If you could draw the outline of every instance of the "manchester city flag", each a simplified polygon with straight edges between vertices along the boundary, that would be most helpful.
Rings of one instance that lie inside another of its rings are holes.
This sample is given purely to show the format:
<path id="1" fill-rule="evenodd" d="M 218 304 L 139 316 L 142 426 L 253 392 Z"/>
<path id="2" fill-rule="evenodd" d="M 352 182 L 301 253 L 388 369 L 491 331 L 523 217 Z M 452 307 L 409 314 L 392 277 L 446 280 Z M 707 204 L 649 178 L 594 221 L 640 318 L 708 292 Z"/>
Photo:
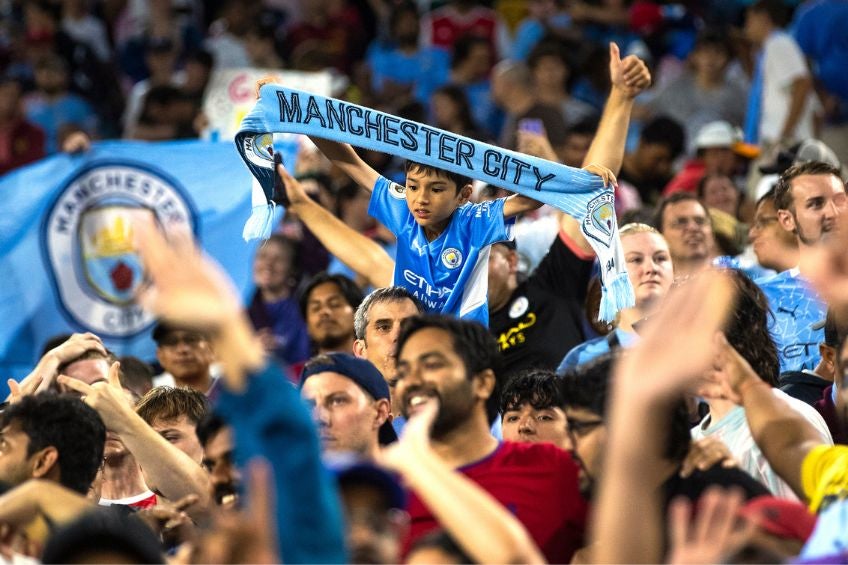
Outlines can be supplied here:
<path id="1" fill-rule="evenodd" d="M 131 142 L 103 142 L 81 155 L 58 154 L 0 178 L 0 190 L 5 212 L 0 215 L 0 378 L 0 389 L 5 388 L 5 378 L 22 378 L 32 369 L 46 340 L 58 334 L 89 331 L 99 336 L 116 355 L 134 355 L 146 360 L 154 359 L 155 346 L 149 336 L 153 318 L 132 301 L 135 292 L 146 278 L 134 244 L 133 225 L 141 216 L 153 219 L 162 230 L 191 229 L 206 252 L 220 263 L 243 292 L 250 284 L 250 264 L 256 246 L 241 239 L 242 226 L 250 209 L 251 176 L 231 143 L 189 141 L 157 143 Z"/>

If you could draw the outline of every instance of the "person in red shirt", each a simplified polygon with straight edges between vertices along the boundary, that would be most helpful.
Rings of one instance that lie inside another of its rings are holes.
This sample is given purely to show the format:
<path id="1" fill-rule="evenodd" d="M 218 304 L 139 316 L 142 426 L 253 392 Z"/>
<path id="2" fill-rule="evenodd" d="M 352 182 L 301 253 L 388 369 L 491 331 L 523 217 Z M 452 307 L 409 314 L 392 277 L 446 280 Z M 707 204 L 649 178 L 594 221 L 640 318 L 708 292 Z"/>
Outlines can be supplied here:
<path id="1" fill-rule="evenodd" d="M 513 513 L 524 526 L 547 560 L 552 563 L 569 562 L 573 554 L 583 543 L 587 506 L 578 489 L 578 468 L 569 453 L 549 444 L 525 444 L 499 441 L 491 435 L 490 428 L 496 416 L 501 386 L 501 358 L 495 341 L 484 327 L 475 323 L 438 316 L 421 316 L 406 320 L 398 339 L 397 392 L 403 414 L 408 418 L 416 414 L 433 398 L 439 401 L 439 409 L 431 430 L 432 448 L 443 461 L 475 482 Z M 439 527 L 437 519 L 413 491 L 409 498 L 410 529 L 406 547 L 419 537 Z"/>
<path id="2" fill-rule="evenodd" d="M 45 134 L 40 128 L 24 120 L 21 103 L 21 87 L 17 81 L 7 78 L 0 78 L 0 176 L 16 168 L 39 159 L 45 155 Z"/>

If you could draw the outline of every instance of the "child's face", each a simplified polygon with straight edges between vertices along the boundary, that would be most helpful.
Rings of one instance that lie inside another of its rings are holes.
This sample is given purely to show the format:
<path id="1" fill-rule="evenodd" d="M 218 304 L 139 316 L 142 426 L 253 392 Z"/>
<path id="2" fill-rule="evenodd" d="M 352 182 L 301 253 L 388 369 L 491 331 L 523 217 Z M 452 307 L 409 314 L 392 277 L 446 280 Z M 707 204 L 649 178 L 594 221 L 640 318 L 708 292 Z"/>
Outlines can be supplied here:
<path id="1" fill-rule="evenodd" d="M 430 232 L 441 233 L 447 225 L 453 212 L 468 200 L 471 190 L 471 186 L 467 185 L 458 190 L 455 182 L 443 176 L 413 168 L 407 172 L 405 194 L 408 207 L 417 223 Z"/>

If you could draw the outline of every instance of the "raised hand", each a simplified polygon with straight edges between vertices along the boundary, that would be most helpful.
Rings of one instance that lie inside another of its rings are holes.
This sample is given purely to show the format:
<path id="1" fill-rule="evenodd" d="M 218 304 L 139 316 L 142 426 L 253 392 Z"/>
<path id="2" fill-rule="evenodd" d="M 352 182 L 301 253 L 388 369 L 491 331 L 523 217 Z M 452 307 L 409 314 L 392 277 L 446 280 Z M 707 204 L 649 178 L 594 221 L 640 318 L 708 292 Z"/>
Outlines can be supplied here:
<path id="1" fill-rule="evenodd" d="M 680 476 L 684 478 L 689 476 L 696 470 L 705 471 L 710 468 L 719 463 L 725 468 L 736 467 L 738 464 L 726 444 L 721 440 L 713 436 L 708 436 L 691 442 L 689 451 L 681 467 Z"/>
<path id="2" fill-rule="evenodd" d="M 671 291 L 660 311 L 645 324 L 645 329 L 641 333 L 642 339 L 622 357 L 616 368 L 616 387 L 628 394 L 650 397 L 672 398 L 683 392 L 690 391 L 699 385 L 707 371 L 712 368 L 717 347 L 716 335 L 721 329 L 732 305 L 734 293 L 732 284 L 727 276 L 718 271 L 708 271 Z"/>
<path id="3" fill-rule="evenodd" d="M 439 400 L 431 399 L 424 403 L 408 421 L 398 442 L 394 443 L 380 451 L 378 457 L 378 463 L 384 467 L 402 473 L 405 465 L 414 463 L 417 457 L 426 456 L 430 450 L 430 432 L 439 410 Z"/>
<path id="4" fill-rule="evenodd" d="M 144 308 L 177 325 L 205 330 L 213 329 L 239 316 L 241 312 L 240 301 L 236 291 L 222 269 L 212 260 L 205 256 L 195 244 L 190 233 L 183 231 L 173 232 L 167 240 L 162 232 L 150 223 L 140 221 L 135 224 L 139 252 L 152 285 L 142 289 L 137 298 Z"/>
<path id="5" fill-rule="evenodd" d="M 551 161 L 558 162 L 559 160 L 546 134 L 520 130 L 516 132 L 517 138 L 517 148 L 519 152 Z"/>
<path id="6" fill-rule="evenodd" d="M 308 202 L 310 198 L 305 191 L 299 181 L 290 175 L 283 165 L 277 165 L 277 173 L 282 178 L 289 201 L 291 207 L 295 208 L 299 205 Z"/>
<path id="7" fill-rule="evenodd" d="M 756 525 L 749 520 L 737 521 L 737 514 L 743 503 L 742 493 L 735 490 L 727 491 L 714 487 L 706 491 L 698 501 L 698 511 L 693 518 L 691 502 L 684 498 L 677 498 L 670 504 L 668 524 L 670 547 L 667 563 L 678 565 L 707 565 L 724 562 L 726 558 L 740 548 L 753 535 Z"/>
<path id="8" fill-rule="evenodd" d="M 609 66 L 611 83 L 613 88 L 618 90 L 630 98 L 634 98 L 651 85 L 651 76 L 645 63 L 641 59 L 634 55 L 630 55 L 621 60 L 619 47 L 614 42 L 609 43 L 610 51 L 610 61 Z"/>
<path id="9" fill-rule="evenodd" d="M 59 376 L 58 381 L 65 386 L 80 393 L 83 401 L 95 410 L 99 414 L 107 429 L 120 435 L 127 421 L 127 414 L 133 411 L 132 404 L 122 388 L 119 377 L 120 371 L 120 362 L 115 362 L 110 367 L 108 374 L 108 380 L 104 382 L 97 382 L 90 385 L 79 380 L 63 375 Z"/>
<path id="10" fill-rule="evenodd" d="M 605 187 L 611 187 L 617 184 L 617 179 L 611 170 L 603 165 L 595 164 L 590 164 L 583 167 L 583 170 L 599 176 L 603 179 Z"/>

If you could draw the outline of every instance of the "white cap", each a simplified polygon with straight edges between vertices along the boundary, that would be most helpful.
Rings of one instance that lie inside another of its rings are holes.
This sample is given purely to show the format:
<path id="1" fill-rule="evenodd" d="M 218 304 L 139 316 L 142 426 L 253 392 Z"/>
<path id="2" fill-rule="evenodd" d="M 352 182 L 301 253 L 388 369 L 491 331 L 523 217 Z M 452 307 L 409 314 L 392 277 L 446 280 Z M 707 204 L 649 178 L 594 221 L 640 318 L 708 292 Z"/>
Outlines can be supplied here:
<path id="1" fill-rule="evenodd" d="M 716 121 L 705 124 L 698 132 L 695 139 L 695 148 L 700 149 L 719 147 L 724 147 L 731 148 L 736 144 L 742 141 L 743 136 L 742 131 L 738 128 L 725 121 Z"/>

